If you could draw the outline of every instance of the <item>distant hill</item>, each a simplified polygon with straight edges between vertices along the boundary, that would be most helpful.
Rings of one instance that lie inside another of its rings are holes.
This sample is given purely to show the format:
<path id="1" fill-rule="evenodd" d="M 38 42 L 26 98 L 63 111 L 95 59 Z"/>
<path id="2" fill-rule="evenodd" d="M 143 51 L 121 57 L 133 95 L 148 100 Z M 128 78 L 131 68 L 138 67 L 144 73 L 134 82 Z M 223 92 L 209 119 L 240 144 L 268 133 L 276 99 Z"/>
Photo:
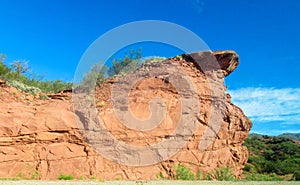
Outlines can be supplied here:
<path id="1" fill-rule="evenodd" d="M 261 138 L 265 135 L 254 133 L 250 133 L 248 137 L 249 138 L 258 137 L 256 138 Z"/>
<path id="2" fill-rule="evenodd" d="M 281 134 L 275 137 L 280 137 L 287 138 L 293 140 L 300 141 L 300 133 L 285 133 Z M 250 133 L 252 134 L 249 134 L 248 138 L 251 138 L 256 137 L 262 139 L 260 138 L 267 137 L 273 137 L 275 136 L 271 136 L 254 133 Z"/>
<path id="3" fill-rule="evenodd" d="M 281 137 L 288 138 L 294 140 L 300 141 L 300 133 L 284 133 L 280 135 L 277 137 Z"/>

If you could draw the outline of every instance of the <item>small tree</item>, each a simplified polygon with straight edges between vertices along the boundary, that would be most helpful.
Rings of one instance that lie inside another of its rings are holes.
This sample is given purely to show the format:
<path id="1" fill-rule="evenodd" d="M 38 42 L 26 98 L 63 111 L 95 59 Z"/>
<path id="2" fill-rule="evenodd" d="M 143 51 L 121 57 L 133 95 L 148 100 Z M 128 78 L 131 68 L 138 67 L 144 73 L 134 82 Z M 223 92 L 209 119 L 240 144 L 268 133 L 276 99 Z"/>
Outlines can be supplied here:
<path id="1" fill-rule="evenodd" d="M 0 78 L 3 78 L 1 79 L 7 80 L 7 78 L 8 74 L 12 71 L 11 70 L 8 66 L 3 63 L 4 59 L 5 61 L 5 56 L 4 54 L 0 54 Z"/>
<path id="2" fill-rule="evenodd" d="M 18 61 L 14 61 L 11 66 L 14 71 L 17 72 L 18 76 L 20 76 L 25 73 L 29 71 L 28 61 L 24 60 L 16 60 Z"/>
<path id="3" fill-rule="evenodd" d="M 124 58 L 119 58 L 115 59 L 111 62 L 113 62 L 112 68 L 111 66 L 109 73 L 110 73 L 110 76 L 117 75 L 123 72 L 123 73 L 127 73 L 131 71 L 132 71 L 138 67 L 139 60 L 142 58 L 142 54 L 141 49 L 137 49 L 139 50 L 131 50 L 129 51 L 129 55 L 127 54 L 125 54 Z"/>
<path id="4" fill-rule="evenodd" d="M 107 71 L 108 73 L 109 69 L 108 67 L 101 64 L 102 63 L 97 63 L 99 64 L 94 65 L 89 72 L 85 74 L 82 83 L 83 87 L 88 88 L 93 88 L 95 85 L 100 83 L 104 81 L 104 80 L 107 76 Z"/>

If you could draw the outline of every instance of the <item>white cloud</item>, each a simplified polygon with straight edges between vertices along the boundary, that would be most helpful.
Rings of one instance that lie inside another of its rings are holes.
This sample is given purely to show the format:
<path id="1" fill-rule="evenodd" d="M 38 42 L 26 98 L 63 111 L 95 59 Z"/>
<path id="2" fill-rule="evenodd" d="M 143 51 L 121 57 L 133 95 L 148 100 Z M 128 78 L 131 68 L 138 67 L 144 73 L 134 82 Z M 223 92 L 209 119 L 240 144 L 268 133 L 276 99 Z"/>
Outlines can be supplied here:
<path id="1" fill-rule="evenodd" d="M 231 95 L 233 103 L 242 108 L 244 112 L 252 121 L 257 122 L 264 122 L 279 121 L 283 124 L 289 125 L 296 124 L 300 124 L 300 88 L 285 88 L 281 89 L 271 88 L 257 88 L 250 87 L 246 88 L 238 89 L 228 91 Z"/>
<path id="2" fill-rule="evenodd" d="M 279 135 L 283 133 L 300 133 L 300 129 L 290 130 L 291 129 L 286 129 L 284 130 L 264 130 L 266 131 L 260 130 L 259 131 L 257 130 L 253 131 L 253 133 L 264 135 Z M 251 134 L 251 131 L 250 132 Z"/>
<path id="3" fill-rule="evenodd" d="M 191 4 L 193 7 L 197 12 L 197 13 L 201 13 L 203 10 L 203 8 L 205 4 L 203 0 L 191 0 L 190 2 L 188 1 L 186 2 L 190 3 L 191 1 Z"/>

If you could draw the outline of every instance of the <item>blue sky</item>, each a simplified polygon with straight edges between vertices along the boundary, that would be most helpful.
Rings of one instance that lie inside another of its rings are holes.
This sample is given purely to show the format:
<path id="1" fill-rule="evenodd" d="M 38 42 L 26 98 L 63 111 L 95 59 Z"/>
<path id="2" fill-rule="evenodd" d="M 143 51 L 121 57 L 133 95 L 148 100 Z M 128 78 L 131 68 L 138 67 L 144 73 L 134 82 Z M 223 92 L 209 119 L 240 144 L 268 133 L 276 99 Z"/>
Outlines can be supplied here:
<path id="1" fill-rule="evenodd" d="M 0 37 L 0 52 L 7 55 L 6 63 L 19 59 L 28 60 L 33 72 L 43 75 L 45 79 L 60 79 L 68 81 L 72 80 L 78 63 L 81 57 L 90 44 L 101 35 L 113 28 L 129 22 L 143 20 L 160 20 L 169 21 L 186 27 L 201 37 L 212 50 L 232 49 L 240 55 L 241 65 L 225 80 L 232 97 L 233 102 L 242 107 L 244 111 L 254 122 L 253 132 L 276 135 L 285 132 L 300 132 L 300 76 L 300 39 L 299 35 L 300 25 L 300 1 L 296 0 L 229 0 L 225 1 L 213 0 L 89 0 L 45 0 L 41 1 L 35 0 L 0 0 L 0 17 L 1 22 Z M 154 50 L 150 49 L 143 50 L 144 55 L 172 56 L 177 54 L 178 50 L 158 49 Z"/>

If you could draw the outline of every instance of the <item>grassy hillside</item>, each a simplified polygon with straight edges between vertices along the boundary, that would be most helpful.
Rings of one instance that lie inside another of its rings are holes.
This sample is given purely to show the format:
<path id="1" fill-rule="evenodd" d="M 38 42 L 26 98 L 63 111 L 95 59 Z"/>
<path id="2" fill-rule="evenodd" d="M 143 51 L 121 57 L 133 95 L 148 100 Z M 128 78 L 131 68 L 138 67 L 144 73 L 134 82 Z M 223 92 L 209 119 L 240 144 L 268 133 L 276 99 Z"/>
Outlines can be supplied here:
<path id="1" fill-rule="evenodd" d="M 300 180 L 300 147 L 299 142 L 295 141 L 291 139 L 280 136 L 275 137 L 267 136 L 255 135 L 251 135 L 245 142 L 245 146 L 247 146 L 250 153 L 248 161 L 244 169 L 246 178 L 249 180 Z"/>

